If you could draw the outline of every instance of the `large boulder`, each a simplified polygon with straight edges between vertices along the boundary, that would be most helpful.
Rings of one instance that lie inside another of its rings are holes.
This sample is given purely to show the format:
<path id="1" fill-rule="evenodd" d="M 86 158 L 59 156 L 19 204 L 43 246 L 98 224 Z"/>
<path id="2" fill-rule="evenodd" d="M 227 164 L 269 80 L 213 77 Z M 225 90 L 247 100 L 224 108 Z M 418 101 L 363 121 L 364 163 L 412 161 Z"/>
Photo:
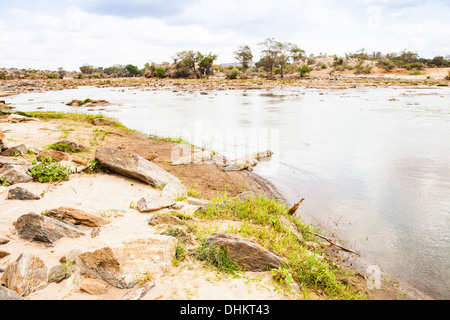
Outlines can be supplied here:
<path id="1" fill-rule="evenodd" d="M 124 245 L 116 248 L 111 248 L 107 247 L 93 252 L 87 252 L 79 255 L 76 262 L 83 272 L 95 277 L 100 278 L 109 284 L 120 289 L 131 289 L 141 280 L 148 276 L 148 274 L 155 275 L 162 274 L 167 271 L 171 264 L 175 254 L 178 241 L 176 238 L 165 236 L 152 236 L 145 239 L 141 239 L 125 243 Z"/>
<path id="2" fill-rule="evenodd" d="M 19 237 L 25 240 L 30 241 L 42 242 L 51 246 L 58 240 L 64 237 L 74 238 L 78 238 L 85 235 L 70 224 L 33 213 L 29 213 L 20 217 L 14 224 L 18 232 Z"/>
<path id="3" fill-rule="evenodd" d="M 172 182 L 181 183 L 181 181 L 177 178 L 151 162 L 136 154 L 125 151 L 112 148 L 99 148 L 96 152 L 95 156 L 102 166 L 127 177 L 135 179 L 154 186 L 161 187 L 165 186 Z"/>
<path id="4" fill-rule="evenodd" d="M 246 271 L 267 271 L 274 268 L 278 268 L 282 266 L 284 262 L 281 258 L 265 249 L 263 247 L 252 241 L 232 234 L 220 233 L 216 233 L 207 238 L 206 242 L 212 244 L 216 244 L 217 246 L 226 248 L 229 250 L 230 258 L 241 266 L 245 268 Z"/>
<path id="5" fill-rule="evenodd" d="M 67 221 L 75 225 L 79 225 L 79 224 L 94 228 L 101 227 L 105 225 L 110 223 L 110 221 L 102 217 L 90 214 L 80 210 L 72 208 L 65 207 L 61 207 L 56 209 L 48 210 L 42 213 L 42 215 L 55 219 Z"/>
<path id="6" fill-rule="evenodd" d="M 21 296 L 25 296 L 42 289 L 48 285 L 47 278 L 47 269 L 43 261 L 39 258 L 31 254 L 21 254 L 17 260 L 9 264 L 4 273 L 1 280 L 1 283 L 14 292 Z"/>

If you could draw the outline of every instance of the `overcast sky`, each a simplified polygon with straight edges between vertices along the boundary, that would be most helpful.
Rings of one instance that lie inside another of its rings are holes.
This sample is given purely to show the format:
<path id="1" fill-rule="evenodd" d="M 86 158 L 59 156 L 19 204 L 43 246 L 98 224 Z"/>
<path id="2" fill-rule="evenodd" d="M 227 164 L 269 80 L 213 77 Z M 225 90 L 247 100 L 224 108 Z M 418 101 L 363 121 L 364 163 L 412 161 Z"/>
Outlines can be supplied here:
<path id="1" fill-rule="evenodd" d="M 309 54 L 325 53 L 343 55 L 364 48 L 368 51 L 397 52 L 406 49 L 417 52 L 421 56 L 450 55 L 450 0 L 242 0 L 57 0 L 0 0 L 0 67 L 31 68 L 56 70 L 59 66 L 72 71 L 85 64 L 106 67 L 116 64 L 132 64 L 142 67 L 147 62 L 159 63 L 171 60 L 175 53 L 184 50 L 194 50 L 206 53 L 212 52 L 219 55 L 218 63 L 234 62 L 233 53 L 240 45 L 249 44 L 253 51 L 255 60 L 259 60 L 259 42 L 271 37 L 279 41 L 295 43 Z"/>

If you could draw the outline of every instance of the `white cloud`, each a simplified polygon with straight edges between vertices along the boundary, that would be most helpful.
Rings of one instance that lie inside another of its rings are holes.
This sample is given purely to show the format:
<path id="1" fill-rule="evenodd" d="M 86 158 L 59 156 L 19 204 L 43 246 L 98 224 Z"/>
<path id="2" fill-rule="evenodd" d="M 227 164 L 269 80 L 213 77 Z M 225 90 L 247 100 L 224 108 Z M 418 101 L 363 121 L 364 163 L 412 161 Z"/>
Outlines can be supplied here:
<path id="1" fill-rule="evenodd" d="M 39 0 L 27 6 L 20 2 L 21 6 L 13 7 L 13 1 L 3 2 L 0 7 L 5 13 L 0 25 L 0 66 L 55 69 L 61 66 L 72 71 L 86 63 L 106 67 L 117 63 L 126 64 L 130 63 L 142 66 L 146 61 L 168 62 L 177 51 L 190 49 L 217 53 L 221 62 L 233 62 L 233 53 L 239 45 L 248 44 L 253 48 L 255 58 L 259 56 L 258 43 L 269 37 L 297 44 L 309 53 L 343 54 L 365 48 L 369 51 L 388 52 L 409 49 L 428 56 L 450 54 L 449 22 L 450 6 L 446 1 L 382 0 L 357 0 L 353 1 L 309 0 L 298 1 L 290 0 L 233 0 L 229 1 L 197 0 L 186 2 L 173 11 L 163 8 L 155 11 L 161 0 L 147 1 L 133 0 L 133 5 L 121 14 L 121 10 L 126 2 L 117 0 L 106 10 L 106 2 L 102 0 L 91 1 L 69 0 L 59 2 Z M 143 14 L 137 14 L 141 7 Z"/>

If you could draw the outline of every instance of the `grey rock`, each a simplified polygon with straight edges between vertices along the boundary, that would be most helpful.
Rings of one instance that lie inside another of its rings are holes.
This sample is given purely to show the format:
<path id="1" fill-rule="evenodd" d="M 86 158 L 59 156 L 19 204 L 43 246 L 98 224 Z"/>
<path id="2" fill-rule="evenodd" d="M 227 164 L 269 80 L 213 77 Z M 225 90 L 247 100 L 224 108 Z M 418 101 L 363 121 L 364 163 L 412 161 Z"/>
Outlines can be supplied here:
<path id="1" fill-rule="evenodd" d="M 152 289 L 157 285 L 153 281 L 152 283 L 148 283 L 142 286 L 134 288 L 127 293 L 122 297 L 122 300 L 132 301 L 136 301 L 140 300 Z"/>
<path id="2" fill-rule="evenodd" d="M 53 219 L 33 213 L 29 213 L 20 217 L 14 224 L 20 238 L 29 241 L 43 242 L 47 245 L 51 245 L 58 240 L 64 237 L 77 238 L 84 236 L 84 233 L 80 232 L 72 225 Z"/>
<path id="3" fill-rule="evenodd" d="M 10 200 L 38 200 L 41 198 L 40 197 L 25 189 L 20 187 L 17 187 L 13 189 L 9 189 L 7 199 Z"/>
<path id="4" fill-rule="evenodd" d="M 165 186 L 172 182 L 182 184 L 180 180 L 156 165 L 136 154 L 112 148 L 99 148 L 96 152 L 95 156 L 101 165 L 115 172 L 130 178 L 135 179 L 154 186 L 161 187 Z"/>
<path id="5" fill-rule="evenodd" d="M 232 234 L 220 233 L 216 233 L 207 238 L 206 243 L 215 244 L 221 247 L 225 247 L 229 249 L 230 258 L 248 271 L 267 271 L 274 268 L 278 268 L 282 266 L 284 262 L 281 258 L 265 249 L 263 247 L 252 241 Z"/>
<path id="6" fill-rule="evenodd" d="M 146 198 L 142 198 L 142 199 L 138 201 L 137 206 L 140 212 L 152 212 L 171 207 L 176 204 L 176 202 L 168 198 L 159 197 L 159 198 L 148 197 Z"/>
<path id="7" fill-rule="evenodd" d="M 5 181 L 12 185 L 14 184 L 31 182 L 33 179 L 28 173 L 28 167 L 26 167 L 18 165 L 6 165 L 0 169 L 0 177 L 3 177 Z"/>
<path id="8" fill-rule="evenodd" d="M 177 217 L 173 216 L 165 215 L 155 215 L 149 220 L 148 224 L 154 226 L 156 226 L 161 224 L 178 225 L 186 226 L 190 225 L 186 222 Z"/>
<path id="9" fill-rule="evenodd" d="M 48 282 L 51 283 L 59 283 L 66 279 L 67 279 L 71 276 L 74 271 L 74 269 L 73 265 L 67 264 L 61 264 L 51 268 L 48 274 Z"/>

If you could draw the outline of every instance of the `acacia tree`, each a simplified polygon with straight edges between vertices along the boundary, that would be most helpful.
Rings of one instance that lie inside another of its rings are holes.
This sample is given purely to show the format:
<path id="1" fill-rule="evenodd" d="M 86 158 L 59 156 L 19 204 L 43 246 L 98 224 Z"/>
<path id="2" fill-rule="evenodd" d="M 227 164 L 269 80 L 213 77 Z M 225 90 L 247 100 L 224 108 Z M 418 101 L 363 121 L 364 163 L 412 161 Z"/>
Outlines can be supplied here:
<path id="1" fill-rule="evenodd" d="M 281 78 L 284 78 L 284 73 L 285 67 L 289 60 L 293 59 L 293 62 L 302 59 L 303 56 L 305 52 L 302 50 L 296 45 L 291 43 L 287 43 L 277 42 L 278 51 L 279 53 L 276 62 L 277 66 L 278 65 L 281 70 Z"/>
<path id="2" fill-rule="evenodd" d="M 198 63 L 199 69 L 202 75 L 207 76 L 211 75 L 212 73 L 212 69 L 214 61 L 217 59 L 218 55 L 217 55 L 210 53 L 207 55 L 202 55 L 200 52 L 198 53 L 200 62 Z"/>
<path id="3" fill-rule="evenodd" d="M 261 48 L 261 57 L 260 64 L 264 66 L 266 70 L 273 74 L 273 69 L 276 63 L 279 53 L 279 48 L 274 38 L 268 38 L 263 42 L 259 43 L 259 44 Z"/>
<path id="4" fill-rule="evenodd" d="M 186 69 L 193 72 L 197 78 L 200 78 L 200 74 L 198 70 L 197 69 L 197 64 L 201 61 L 203 57 L 200 52 L 195 53 L 195 52 L 191 50 L 189 51 L 184 51 L 176 53 L 174 60 L 174 63 L 177 69 L 181 70 L 183 74 Z"/>
<path id="5" fill-rule="evenodd" d="M 285 43 L 276 41 L 274 38 L 269 38 L 262 42 L 258 44 L 261 46 L 261 57 L 260 64 L 264 66 L 273 75 L 273 68 L 276 66 L 280 67 L 281 71 L 281 78 L 285 77 L 284 76 L 284 72 L 286 65 L 291 58 L 294 62 L 303 58 L 305 52 L 296 45 L 291 43 Z"/>
<path id="6" fill-rule="evenodd" d="M 253 55 L 249 46 L 247 45 L 242 45 L 244 46 L 240 46 L 238 50 L 234 52 L 235 58 L 238 61 L 242 64 L 242 67 L 244 71 L 249 68 L 249 62 L 252 62 L 253 56 Z"/>

